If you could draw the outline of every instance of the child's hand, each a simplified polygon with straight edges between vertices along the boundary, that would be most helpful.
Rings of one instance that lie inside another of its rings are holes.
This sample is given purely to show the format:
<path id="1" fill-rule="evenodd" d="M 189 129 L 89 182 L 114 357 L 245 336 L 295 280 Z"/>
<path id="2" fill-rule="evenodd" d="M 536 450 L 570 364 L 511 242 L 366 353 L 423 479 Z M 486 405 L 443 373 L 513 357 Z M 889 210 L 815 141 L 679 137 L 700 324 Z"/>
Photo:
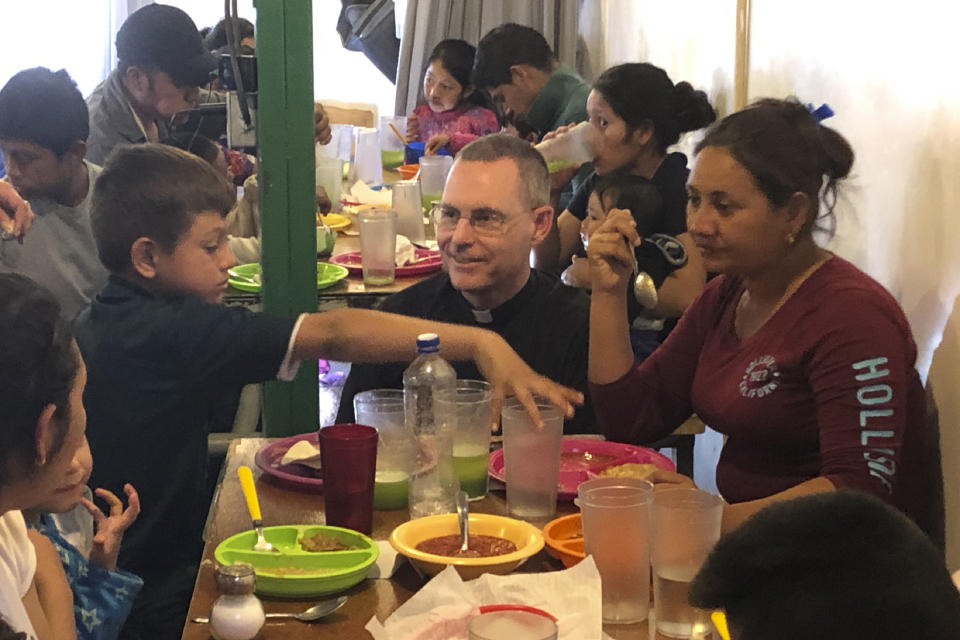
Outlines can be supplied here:
<path id="1" fill-rule="evenodd" d="M 407 122 L 406 137 L 408 142 L 415 142 L 420 140 L 420 130 L 418 116 L 412 114 L 407 117 Z"/>
<path id="2" fill-rule="evenodd" d="M 561 275 L 561 280 L 568 286 L 587 289 L 591 288 L 590 264 L 588 259 L 574 255 L 572 258 L 572 264 L 563 271 Z"/>
<path id="3" fill-rule="evenodd" d="M 82 498 L 82 503 L 94 519 L 96 530 L 89 560 L 94 564 L 109 571 L 115 570 L 121 542 L 125 531 L 129 528 L 139 515 L 140 509 L 139 497 L 135 489 L 129 483 L 124 485 L 124 491 L 127 497 L 128 507 L 124 509 L 123 504 L 117 496 L 108 490 L 99 488 L 94 493 L 109 504 L 109 516 L 105 515 L 95 504 L 86 498 Z"/>
<path id="4" fill-rule="evenodd" d="M 571 123 L 567 125 L 562 125 L 556 129 L 545 134 L 539 142 L 545 142 L 556 137 L 561 134 L 566 132 L 576 126 L 576 123 Z"/>
<path id="5" fill-rule="evenodd" d="M 442 134 L 437 134 L 432 137 L 426 142 L 425 149 L 425 155 L 430 156 L 434 155 L 449 143 L 449 136 Z"/>

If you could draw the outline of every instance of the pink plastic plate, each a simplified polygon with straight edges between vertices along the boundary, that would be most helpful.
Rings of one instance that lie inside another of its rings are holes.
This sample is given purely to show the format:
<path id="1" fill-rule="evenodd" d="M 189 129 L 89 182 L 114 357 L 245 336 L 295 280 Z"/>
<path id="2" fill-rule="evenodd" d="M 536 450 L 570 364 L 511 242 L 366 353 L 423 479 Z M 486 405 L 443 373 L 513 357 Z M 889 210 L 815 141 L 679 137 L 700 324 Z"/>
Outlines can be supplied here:
<path id="1" fill-rule="evenodd" d="M 409 277 L 431 273 L 439 270 L 443 264 L 440 252 L 421 248 L 415 248 L 416 263 L 397 267 L 395 272 L 396 278 Z M 347 268 L 352 276 L 362 276 L 361 252 L 355 251 L 337 255 L 330 258 L 327 262 Z"/>
<path id="2" fill-rule="evenodd" d="M 318 432 L 313 432 L 284 438 L 271 443 L 261 448 L 255 455 L 255 463 L 265 474 L 275 479 L 298 488 L 314 491 L 322 491 L 323 485 L 322 472 L 300 464 L 292 464 L 284 465 L 280 462 L 285 453 L 295 444 L 300 441 L 305 440 L 318 447 Z"/>
<path id="3" fill-rule="evenodd" d="M 675 471 L 675 465 L 670 459 L 651 449 L 622 443 L 591 439 L 564 437 L 562 441 L 562 447 L 559 477 L 558 499 L 571 500 L 577 496 L 577 488 L 580 483 L 589 479 L 591 473 L 595 474 L 607 467 L 628 463 L 651 464 L 666 470 Z M 503 449 L 498 449 L 490 454 L 488 468 L 489 476 L 505 483 L 505 475 Z"/>

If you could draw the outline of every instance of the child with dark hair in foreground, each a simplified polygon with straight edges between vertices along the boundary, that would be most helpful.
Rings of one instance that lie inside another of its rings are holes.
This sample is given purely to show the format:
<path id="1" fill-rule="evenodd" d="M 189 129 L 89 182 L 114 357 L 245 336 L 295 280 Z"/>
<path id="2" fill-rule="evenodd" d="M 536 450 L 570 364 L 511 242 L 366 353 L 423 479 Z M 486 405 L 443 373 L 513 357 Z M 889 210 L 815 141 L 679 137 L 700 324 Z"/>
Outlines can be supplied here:
<path id="1" fill-rule="evenodd" d="M 725 610 L 732 640 L 844 640 L 852 638 L 922 638 L 926 640 L 960 639 L 960 593 L 952 583 L 941 553 L 913 522 L 900 512 L 868 494 L 840 491 L 812 495 L 774 504 L 762 510 L 720 540 L 689 587 L 689 603 L 700 608 Z"/>

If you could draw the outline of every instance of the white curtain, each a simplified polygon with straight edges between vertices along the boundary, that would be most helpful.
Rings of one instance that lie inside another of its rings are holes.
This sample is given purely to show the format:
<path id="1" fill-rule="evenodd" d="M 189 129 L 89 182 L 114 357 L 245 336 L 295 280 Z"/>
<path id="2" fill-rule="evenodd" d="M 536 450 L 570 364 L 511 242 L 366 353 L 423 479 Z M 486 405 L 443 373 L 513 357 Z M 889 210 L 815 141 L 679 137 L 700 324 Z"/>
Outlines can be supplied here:
<path id="1" fill-rule="evenodd" d="M 396 114 L 409 114 L 417 104 L 420 93 L 425 62 L 434 46 L 443 39 L 460 38 L 474 45 L 491 29 L 506 22 L 513 22 L 533 27 L 542 33 L 561 62 L 576 69 L 579 61 L 578 10 L 581 0 L 547 0 L 523 2 L 512 0 L 406 0 L 397 7 L 407 4 L 404 16 L 396 88 Z"/>

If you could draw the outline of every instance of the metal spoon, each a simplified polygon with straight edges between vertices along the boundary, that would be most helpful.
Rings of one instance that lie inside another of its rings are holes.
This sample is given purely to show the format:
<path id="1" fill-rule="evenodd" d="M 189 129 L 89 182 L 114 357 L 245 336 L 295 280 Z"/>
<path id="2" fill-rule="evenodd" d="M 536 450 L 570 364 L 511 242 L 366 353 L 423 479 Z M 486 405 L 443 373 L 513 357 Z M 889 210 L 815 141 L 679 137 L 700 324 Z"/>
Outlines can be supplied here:
<path id="1" fill-rule="evenodd" d="M 631 279 L 633 296 L 640 305 L 645 308 L 650 309 L 654 308 L 658 301 L 658 296 L 656 286 L 652 278 L 645 272 L 639 272 L 639 268 L 635 250 L 628 242 L 628 248 L 631 254 L 633 270 Z"/>
<path id="2" fill-rule="evenodd" d="M 246 466 L 240 466 L 237 472 L 252 521 L 252 523 L 257 535 L 257 540 L 253 547 L 254 551 L 275 552 L 280 552 L 271 543 L 265 540 L 262 527 L 263 527 L 259 503 L 251 470 Z"/>
<path id="3" fill-rule="evenodd" d="M 464 552 L 468 551 L 468 518 L 469 514 L 468 509 L 468 495 L 466 491 L 461 490 L 457 495 L 457 510 L 461 539 L 460 551 Z"/>
<path id="4" fill-rule="evenodd" d="M 265 617 L 268 619 L 276 619 L 293 618 L 303 622 L 309 622 L 317 620 L 326 616 L 332 613 L 346 603 L 348 596 L 342 596 L 338 598 L 323 601 L 313 606 L 302 612 L 288 613 L 267 613 Z M 192 617 L 191 622 L 203 624 L 209 623 L 209 617 Z"/>

